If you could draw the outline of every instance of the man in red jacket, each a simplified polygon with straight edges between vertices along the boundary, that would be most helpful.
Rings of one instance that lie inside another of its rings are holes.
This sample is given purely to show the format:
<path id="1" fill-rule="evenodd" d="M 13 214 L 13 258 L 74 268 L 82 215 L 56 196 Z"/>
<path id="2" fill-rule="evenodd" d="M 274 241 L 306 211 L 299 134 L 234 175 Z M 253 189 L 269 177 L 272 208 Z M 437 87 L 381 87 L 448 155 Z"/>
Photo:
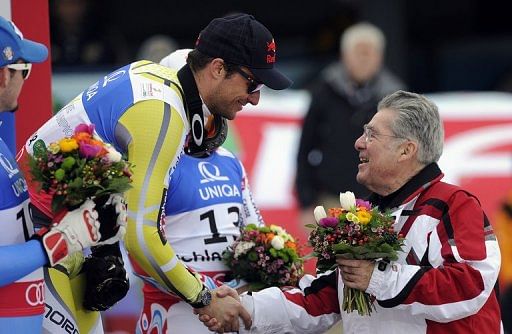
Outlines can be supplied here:
<path id="1" fill-rule="evenodd" d="M 359 333 L 383 334 L 400 333 L 503 333 L 500 310 L 495 289 L 501 262 L 500 250 L 492 227 L 477 198 L 461 188 L 441 181 L 443 174 L 437 164 L 442 152 L 444 133 L 437 106 L 422 95 L 397 90 L 380 101 L 376 115 L 364 127 L 364 132 L 355 142 L 360 161 L 356 180 L 372 191 L 370 201 L 382 210 L 391 209 L 396 219 L 394 228 L 406 237 L 397 261 L 384 262 L 338 259 L 339 269 L 315 279 L 306 276 L 300 283 L 301 288 L 282 292 L 276 287 L 241 296 L 241 303 L 253 317 L 252 333 L 321 333 L 342 317 L 344 334 Z M 357 312 L 347 313 L 340 308 L 344 286 L 364 291 L 374 297 L 376 310 L 369 316 L 360 316 Z M 219 330 L 215 320 L 200 316 L 212 330 Z M 234 294 L 224 287 L 224 292 Z"/>

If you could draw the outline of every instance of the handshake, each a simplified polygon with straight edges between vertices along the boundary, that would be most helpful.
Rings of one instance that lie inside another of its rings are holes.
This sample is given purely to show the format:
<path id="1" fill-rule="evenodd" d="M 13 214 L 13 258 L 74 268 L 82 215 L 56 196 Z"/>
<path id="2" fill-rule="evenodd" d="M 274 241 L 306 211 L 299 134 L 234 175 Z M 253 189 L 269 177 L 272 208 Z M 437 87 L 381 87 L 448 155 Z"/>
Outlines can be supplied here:
<path id="1" fill-rule="evenodd" d="M 124 197 L 120 194 L 111 194 L 105 201 L 97 203 L 90 199 L 86 200 L 79 208 L 67 212 L 63 215 L 59 217 L 55 217 L 48 228 L 41 228 L 32 238 L 40 241 L 47 255 L 49 265 L 54 266 L 62 262 L 71 254 L 92 246 L 108 244 L 112 244 L 122 239 L 126 231 L 127 215 L 127 209 Z"/>
<path id="2" fill-rule="evenodd" d="M 226 285 L 222 285 L 211 292 L 212 297 L 211 302 L 208 306 L 202 308 L 194 309 L 194 313 L 198 315 L 199 319 L 210 331 L 218 333 L 239 332 L 240 328 L 240 324 L 239 317 L 243 321 L 245 329 L 249 330 L 252 325 L 251 313 L 242 304 L 237 290 L 231 288 Z"/>

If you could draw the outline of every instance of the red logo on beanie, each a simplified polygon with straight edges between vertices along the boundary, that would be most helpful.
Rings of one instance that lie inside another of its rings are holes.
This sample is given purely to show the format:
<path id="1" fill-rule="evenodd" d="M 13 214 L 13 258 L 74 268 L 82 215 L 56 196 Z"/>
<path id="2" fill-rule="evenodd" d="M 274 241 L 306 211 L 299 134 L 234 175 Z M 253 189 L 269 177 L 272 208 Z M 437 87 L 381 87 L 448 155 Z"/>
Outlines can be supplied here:
<path id="1" fill-rule="evenodd" d="M 275 52 L 276 54 L 276 45 L 274 40 L 273 38 L 271 42 L 267 42 L 267 52 L 270 54 L 267 54 L 266 58 L 266 62 L 269 63 L 275 63 L 276 59 Z"/>

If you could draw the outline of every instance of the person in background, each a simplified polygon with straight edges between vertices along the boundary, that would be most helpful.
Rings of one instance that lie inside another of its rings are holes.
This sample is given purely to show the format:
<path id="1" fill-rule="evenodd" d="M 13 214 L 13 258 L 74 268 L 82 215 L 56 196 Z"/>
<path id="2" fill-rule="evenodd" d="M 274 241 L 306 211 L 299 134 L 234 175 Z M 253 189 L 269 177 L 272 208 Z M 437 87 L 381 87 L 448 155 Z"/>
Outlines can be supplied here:
<path id="1" fill-rule="evenodd" d="M 337 270 L 313 280 L 306 276 L 301 282 L 302 290 L 296 289 L 284 292 L 274 287 L 240 297 L 242 304 L 252 316 L 253 326 L 250 333 L 318 333 L 330 326 L 341 317 L 344 334 L 366 333 L 377 334 L 404 333 L 414 334 L 427 333 L 503 333 L 500 310 L 496 286 L 501 260 L 500 249 L 491 225 L 477 198 L 462 188 L 441 181 L 444 175 L 437 164 L 443 149 L 444 132 L 437 106 L 423 95 L 398 90 L 379 102 L 377 112 L 354 143 L 359 156 L 357 181 L 372 191 L 369 201 L 383 210 L 391 210 L 396 220 L 394 228 L 406 238 L 397 261 L 378 261 L 339 259 Z M 370 316 L 359 316 L 357 312 L 347 313 L 340 308 L 345 286 L 361 290 L 373 296 L 376 309 Z M 223 330 L 214 319 L 201 315 L 201 319 L 213 330 Z M 221 286 L 222 291 L 236 297 L 236 291 Z"/>
<path id="2" fill-rule="evenodd" d="M 359 160 L 352 146 L 359 135 L 363 124 L 367 123 L 375 112 L 378 101 L 386 95 L 404 87 L 403 83 L 383 66 L 385 47 L 385 37 L 380 29 L 369 23 L 358 23 L 348 28 L 340 38 L 340 59 L 323 70 L 319 77 L 311 86 L 311 103 L 303 122 L 297 158 L 296 186 L 298 201 L 301 211 L 301 223 L 314 223 L 313 210 L 316 205 L 322 205 L 326 207 L 335 207 L 338 203 L 338 195 L 340 191 L 349 190 L 355 193 L 360 199 L 368 195 L 368 189 L 356 182 L 355 177 Z"/>
<path id="3" fill-rule="evenodd" d="M 177 42 L 172 38 L 168 36 L 160 34 L 156 34 L 146 39 L 139 48 L 136 58 L 139 60 L 149 60 L 155 62 L 160 62 L 164 57 L 172 55 L 170 54 L 178 49 Z"/>
<path id="4" fill-rule="evenodd" d="M 165 236 L 164 225 L 166 196 L 169 186 L 169 176 L 175 170 L 187 142 L 187 151 L 191 154 L 198 154 L 208 150 L 209 142 L 208 138 L 215 137 L 222 128 L 210 126 L 226 119 L 234 119 L 247 103 L 256 105 L 259 101 L 262 85 L 277 90 L 288 88 L 292 82 L 274 67 L 276 60 L 276 43 L 270 31 L 252 16 L 247 14 L 237 14 L 212 20 L 200 33 L 195 48 L 187 57 L 187 64 L 177 72 L 166 67 L 149 61 L 134 62 L 105 75 L 74 99 L 39 129 L 34 135 L 35 141 L 26 143 L 25 152 L 32 154 L 34 145 L 47 145 L 64 135 L 80 123 L 95 124 L 95 134 L 103 141 L 111 144 L 135 165 L 132 176 L 133 186 L 126 194 L 129 211 L 126 236 L 124 242 L 131 261 L 138 266 L 167 292 L 178 296 L 194 307 L 220 318 L 225 325 L 238 328 L 238 317 L 231 316 L 236 312 L 242 311 L 234 299 L 219 299 L 201 280 L 200 276 L 191 271 L 178 258 Z M 247 324 L 251 321 L 247 314 L 241 314 Z"/>
<path id="5" fill-rule="evenodd" d="M 59 0 L 50 2 L 50 25 L 51 55 L 54 68 L 65 67 L 77 67 L 119 66 L 130 59 L 125 36 L 106 20 L 102 19 L 104 3 L 92 0 Z"/>
<path id="6" fill-rule="evenodd" d="M 65 262 L 72 253 L 80 252 L 85 248 L 99 244 L 101 239 L 100 226 L 94 201 L 88 200 L 80 208 L 67 212 L 60 221 L 52 221 L 51 225 L 35 234 L 26 182 L 14 157 L 15 145 L 14 126 L 8 127 L 1 123 L 0 128 L 0 185 L 2 192 L 0 199 L 0 220 L 3 228 L 0 237 L 0 333 L 36 333 L 41 331 L 45 306 L 43 272 L 43 266 L 53 266 Z M 29 76 L 33 63 L 40 63 L 46 60 L 49 52 L 44 45 L 24 38 L 21 31 L 11 22 L 0 16 L 0 114 L 8 113 L 8 119 L 13 121 L 14 113 L 18 106 L 18 98 L 24 82 Z"/>

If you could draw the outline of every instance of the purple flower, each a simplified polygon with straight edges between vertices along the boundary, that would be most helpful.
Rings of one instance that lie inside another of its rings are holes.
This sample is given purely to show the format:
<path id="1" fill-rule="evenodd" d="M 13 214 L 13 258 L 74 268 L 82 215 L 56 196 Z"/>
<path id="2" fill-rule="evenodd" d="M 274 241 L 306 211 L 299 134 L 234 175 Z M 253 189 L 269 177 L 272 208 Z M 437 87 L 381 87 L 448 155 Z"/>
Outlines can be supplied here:
<path id="1" fill-rule="evenodd" d="M 319 224 L 321 226 L 326 228 L 329 227 L 333 227 L 337 226 L 338 222 L 338 218 L 334 217 L 328 217 L 320 219 Z"/>
<path id="2" fill-rule="evenodd" d="M 83 142 L 81 143 L 80 144 L 79 151 L 81 156 L 87 158 L 93 158 L 97 156 L 101 151 L 102 147 L 97 145 L 91 145 Z"/>
<path id="3" fill-rule="evenodd" d="M 367 209 L 369 212 L 372 209 L 371 204 L 369 201 L 367 201 L 360 199 L 356 199 L 356 207 L 363 207 Z"/>
<path id="4" fill-rule="evenodd" d="M 84 132 L 88 133 L 88 134 L 92 135 L 95 129 L 95 125 L 93 124 L 86 124 L 82 123 L 78 125 L 77 125 L 75 129 L 75 133 Z"/>

